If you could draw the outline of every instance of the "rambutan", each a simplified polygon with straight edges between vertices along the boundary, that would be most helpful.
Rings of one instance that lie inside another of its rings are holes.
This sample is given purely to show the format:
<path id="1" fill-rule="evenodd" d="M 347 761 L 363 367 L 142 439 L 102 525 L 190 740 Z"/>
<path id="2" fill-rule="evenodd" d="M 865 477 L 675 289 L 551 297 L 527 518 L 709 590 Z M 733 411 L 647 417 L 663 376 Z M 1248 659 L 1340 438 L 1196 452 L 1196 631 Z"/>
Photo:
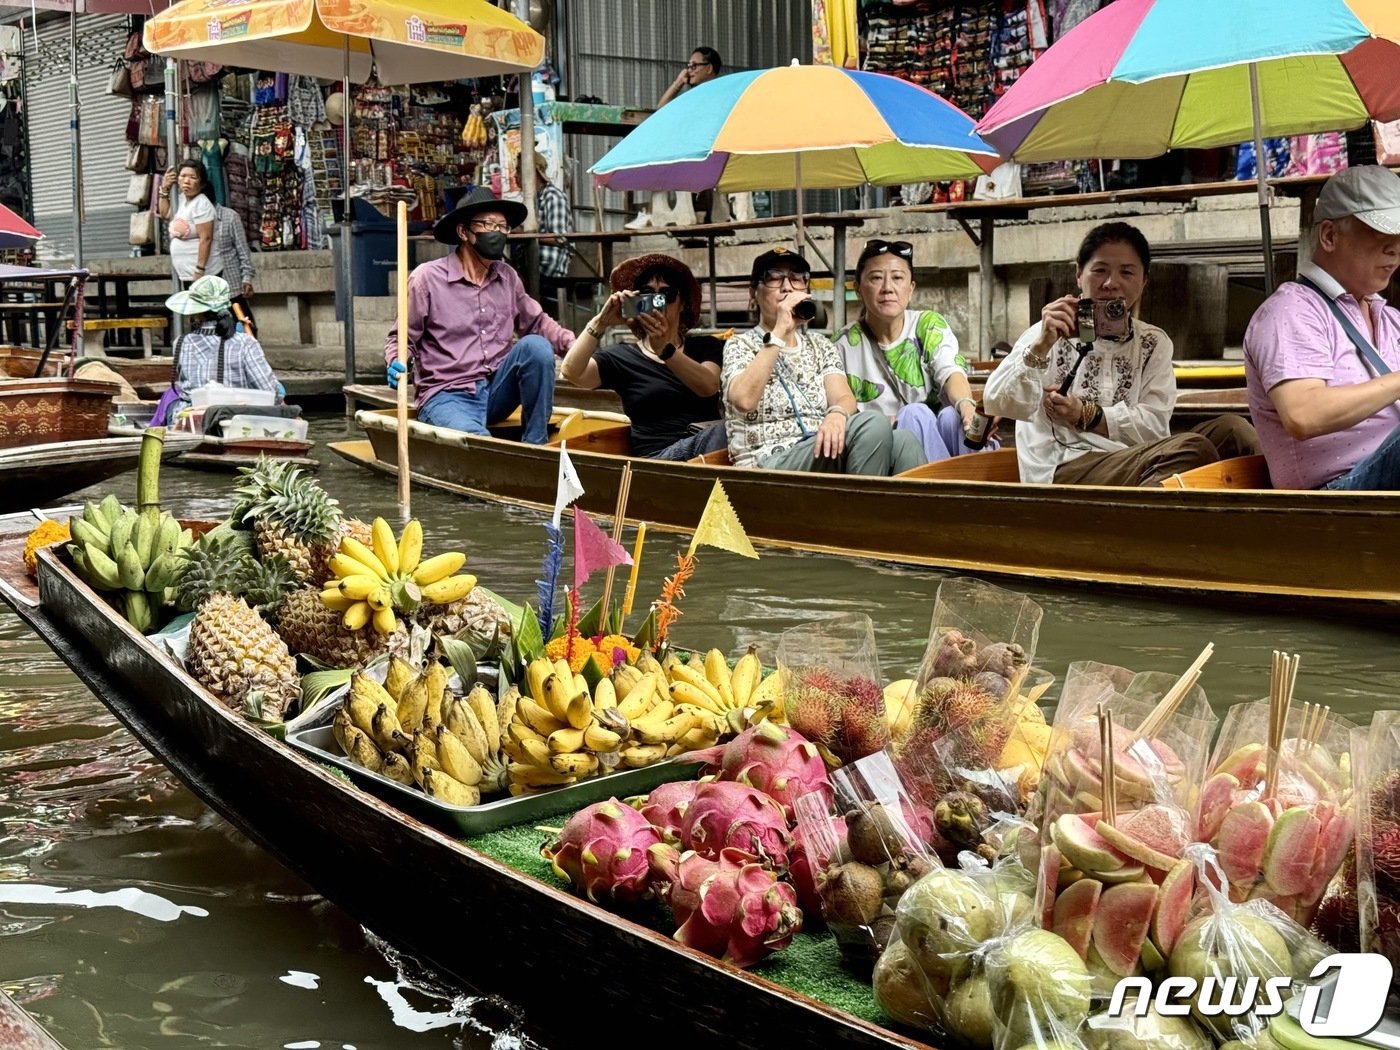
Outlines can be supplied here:
<path id="1" fill-rule="evenodd" d="M 1377 826 L 1373 833 L 1371 849 L 1373 858 L 1376 884 L 1378 893 L 1383 896 L 1400 901 L 1400 824 L 1386 822 Z"/>
<path id="2" fill-rule="evenodd" d="M 1370 799 L 1372 820 L 1385 820 L 1400 823 L 1400 770 L 1392 770 L 1374 779 Z"/>
<path id="3" fill-rule="evenodd" d="M 1311 926 L 1311 931 L 1338 952 L 1360 952 L 1360 919 L 1355 870 L 1351 868 L 1337 886 L 1330 890 L 1319 905 Z"/>
<path id="4" fill-rule="evenodd" d="M 885 717 L 883 692 L 877 683 L 861 677 L 852 677 L 844 685 L 838 713 L 839 728 L 835 738 L 829 746 L 843 762 L 849 763 L 884 749 L 890 742 L 889 726 Z"/>
<path id="5" fill-rule="evenodd" d="M 785 716 L 789 725 L 810 741 L 831 748 L 836 738 L 840 724 L 836 706 L 836 696 L 827 690 L 799 688 L 785 700 Z"/>

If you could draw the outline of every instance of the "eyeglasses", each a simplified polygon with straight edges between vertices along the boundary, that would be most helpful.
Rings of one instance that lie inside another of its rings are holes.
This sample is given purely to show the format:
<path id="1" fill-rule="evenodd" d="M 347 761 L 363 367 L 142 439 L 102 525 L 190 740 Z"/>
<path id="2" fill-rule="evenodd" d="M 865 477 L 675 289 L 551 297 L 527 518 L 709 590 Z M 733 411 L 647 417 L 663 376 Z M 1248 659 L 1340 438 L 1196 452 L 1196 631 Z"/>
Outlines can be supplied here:
<path id="1" fill-rule="evenodd" d="M 707 67 L 712 64 L 708 62 L 695 63 L 691 62 L 686 64 L 685 68 L 688 70 L 694 70 Z"/>
<path id="2" fill-rule="evenodd" d="M 913 246 L 911 242 L 905 241 L 888 241 L 877 239 L 868 240 L 861 254 L 868 257 L 888 252 L 906 260 L 912 260 Z"/>
<path id="3" fill-rule="evenodd" d="M 785 279 L 795 290 L 804 290 L 809 286 L 810 276 L 805 273 L 798 273 L 788 269 L 771 269 L 764 272 L 760 278 L 760 282 L 767 287 L 780 287 Z"/>
<path id="4" fill-rule="evenodd" d="M 642 285 L 634 288 L 633 290 L 644 295 L 661 295 L 668 305 L 677 301 L 679 297 L 679 293 L 677 289 L 668 286 L 657 288 Z"/>
<path id="5" fill-rule="evenodd" d="M 503 222 L 491 223 L 478 220 L 473 220 L 470 225 L 474 231 L 491 232 L 509 233 L 511 227 L 507 224 Z"/>

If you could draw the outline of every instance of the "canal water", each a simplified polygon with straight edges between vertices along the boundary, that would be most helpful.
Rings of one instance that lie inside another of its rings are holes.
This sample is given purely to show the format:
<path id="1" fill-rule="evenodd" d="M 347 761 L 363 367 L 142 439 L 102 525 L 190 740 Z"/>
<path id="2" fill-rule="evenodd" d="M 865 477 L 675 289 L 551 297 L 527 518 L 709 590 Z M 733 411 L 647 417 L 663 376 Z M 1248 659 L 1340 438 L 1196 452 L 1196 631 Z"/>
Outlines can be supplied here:
<path id="1" fill-rule="evenodd" d="M 0 982 L 70 1050 L 215 1047 L 280 1048 L 528 1048 L 538 1045 L 511 1002 L 511 976 L 494 969 L 490 943 L 462 945 L 481 957 L 478 988 L 453 987 L 399 955 L 230 827 L 152 758 L 8 610 L 0 618 Z M 1243 607 L 1224 610 L 1114 596 L 1086 588 L 1044 588 L 999 582 L 1025 590 L 1045 609 L 1036 662 L 1062 680 L 1070 662 L 1090 659 L 1143 671 L 1181 673 L 1209 641 L 1216 647 L 1200 683 L 1217 709 L 1266 696 L 1272 649 L 1301 654 L 1296 699 L 1319 701 L 1365 723 L 1375 708 L 1400 707 L 1400 649 L 1394 633 L 1354 619 L 1298 617 Z M 733 652 L 753 643 L 771 666 L 778 635 L 792 625 L 850 611 L 867 613 L 874 622 L 885 677 L 912 675 L 922 651 L 942 574 L 830 557 L 762 552 L 757 562 L 703 547 L 674 632 L 690 644 Z M 543 552 L 543 516 L 414 488 L 413 512 L 424 521 L 429 553 L 461 547 L 482 583 L 516 602 L 531 599 Z M 364 517 L 396 514 L 396 482 L 342 462 L 324 444 L 347 436 L 340 415 L 313 421 L 320 480 L 348 512 Z M 166 467 L 162 498 L 184 516 L 219 516 L 230 504 L 233 476 Z M 657 593 L 685 539 L 654 534 L 646 539 L 636 603 L 643 608 Z M 403 887 L 385 887 L 431 923 L 435 904 L 414 894 L 407 870 Z M 81 495 L 134 499 L 134 474 Z M 936 518 L 909 527 L 937 529 Z"/>

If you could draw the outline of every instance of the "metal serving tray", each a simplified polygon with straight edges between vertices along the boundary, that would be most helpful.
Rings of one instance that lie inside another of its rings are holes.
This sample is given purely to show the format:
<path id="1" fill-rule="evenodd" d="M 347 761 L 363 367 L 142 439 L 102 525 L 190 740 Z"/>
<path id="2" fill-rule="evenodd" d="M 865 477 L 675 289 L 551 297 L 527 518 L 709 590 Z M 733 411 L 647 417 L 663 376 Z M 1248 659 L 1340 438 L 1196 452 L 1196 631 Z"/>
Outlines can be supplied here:
<path id="1" fill-rule="evenodd" d="M 702 764 L 678 759 L 667 759 L 646 767 L 591 777 L 578 783 L 518 797 L 510 797 L 470 807 L 451 805 L 432 798 L 415 786 L 406 786 L 358 765 L 342 753 L 329 725 L 289 733 L 286 742 L 306 755 L 344 770 L 359 787 L 445 833 L 468 837 L 527 822 L 615 797 L 620 798 L 645 794 L 664 782 L 696 778 Z"/>

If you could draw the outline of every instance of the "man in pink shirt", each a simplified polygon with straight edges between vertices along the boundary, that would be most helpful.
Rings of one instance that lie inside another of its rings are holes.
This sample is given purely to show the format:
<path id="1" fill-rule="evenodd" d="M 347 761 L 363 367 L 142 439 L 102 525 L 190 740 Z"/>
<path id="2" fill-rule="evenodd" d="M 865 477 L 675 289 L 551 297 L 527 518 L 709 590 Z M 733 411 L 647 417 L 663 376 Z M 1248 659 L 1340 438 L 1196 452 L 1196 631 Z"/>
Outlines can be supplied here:
<path id="1" fill-rule="evenodd" d="M 1400 313 L 1380 296 L 1400 263 L 1400 177 L 1383 167 L 1372 165 L 1346 169 L 1332 176 L 1322 188 L 1315 209 L 1316 248 L 1297 281 L 1284 284 L 1255 312 L 1244 339 L 1246 375 L 1250 408 L 1275 488 L 1371 490 L 1400 489 L 1400 330 Z"/>
<path id="2" fill-rule="evenodd" d="M 524 443 L 545 444 L 553 401 L 556 356 L 562 356 L 575 341 L 575 334 L 556 323 L 526 291 L 517 272 L 503 260 L 509 231 L 524 221 L 528 210 L 518 202 L 498 199 L 482 186 L 436 223 L 433 234 L 438 241 L 456 246 L 455 253 L 416 267 L 409 280 L 408 345 L 413 370 L 419 421 L 479 435 L 521 407 Z M 398 361 L 397 323 L 387 334 L 385 349 L 388 385 L 395 389 L 406 370 Z"/>

